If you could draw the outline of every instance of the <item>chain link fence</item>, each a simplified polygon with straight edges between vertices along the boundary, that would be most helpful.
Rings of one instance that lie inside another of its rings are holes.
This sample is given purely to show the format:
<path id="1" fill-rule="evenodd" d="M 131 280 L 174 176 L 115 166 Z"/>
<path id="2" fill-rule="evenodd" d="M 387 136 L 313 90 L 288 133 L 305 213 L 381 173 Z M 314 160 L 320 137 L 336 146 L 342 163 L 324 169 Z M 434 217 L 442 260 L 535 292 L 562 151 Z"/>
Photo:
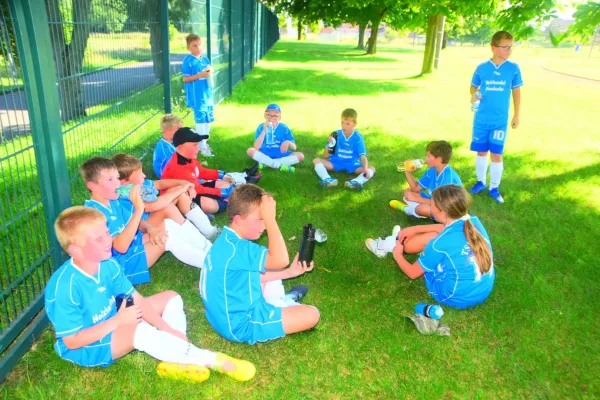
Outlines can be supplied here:
<path id="1" fill-rule="evenodd" d="M 277 17 L 254 0 L 0 0 L 0 356 L 0 382 L 46 327 L 47 320 L 43 312 L 43 290 L 53 270 L 59 267 L 65 258 L 54 236 L 53 221 L 60 211 L 72 204 L 81 204 L 89 195 L 78 175 L 78 166 L 89 157 L 124 152 L 143 158 L 156 141 L 159 116 L 173 109 L 180 114 L 185 110 L 180 65 L 187 52 L 185 38 L 190 32 L 200 35 L 215 70 L 215 102 L 224 99 L 279 38 Z"/>

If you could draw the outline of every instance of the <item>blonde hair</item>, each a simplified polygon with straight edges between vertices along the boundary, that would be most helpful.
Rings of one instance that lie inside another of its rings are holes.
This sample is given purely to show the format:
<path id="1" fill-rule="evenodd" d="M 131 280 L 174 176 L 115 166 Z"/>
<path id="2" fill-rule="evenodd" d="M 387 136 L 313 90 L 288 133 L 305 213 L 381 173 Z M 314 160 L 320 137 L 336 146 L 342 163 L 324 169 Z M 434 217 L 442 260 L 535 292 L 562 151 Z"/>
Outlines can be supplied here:
<path id="1" fill-rule="evenodd" d="M 468 212 L 471 201 L 471 197 L 462 186 L 452 185 L 441 186 L 435 189 L 432 194 L 432 199 L 436 208 L 447 213 L 448 217 L 455 220 L 464 217 Z M 470 247 L 474 254 L 480 271 L 483 274 L 489 271 L 492 265 L 492 255 L 490 247 L 482 235 L 476 229 L 470 220 L 466 219 L 464 226 L 464 232 Z"/>
<path id="2" fill-rule="evenodd" d="M 80 174 L 85 183 L 91 182 L 98 183 L 100 176 L 102 171 L 116 169 L 115 164 L 109 159 L 102 157 L 94 157 L 85 161 L 79 168 Z"/>
<path id="3" fill-rule="evenodd" d="M 170 129 L 175 127 L 179 127 L 183 122 L 181 118 L 173 114 L 166 114 L 161 120 L 161 127 L 163 130 L 166 129 Z"/>
<path id="4" fill-rule="evenodd" d="M 499 46 L 501 41 L 504 40 L 513 40 L 513 36 L 508 32 L 506 31 L 498 31 L 492 36 L 491 43 L 492 46 Z"/>
<path id="5" fill-rule="evenodd" d="M 236 187 L 233 191 L 230 197 L 227 209 L 228 222 L 231 224 L 235 216 L 239 215 L 244 218 L 250 214 L 256 206 L 260 206 L 262 200 L 262 196 L 267 193 L 263 189 L 253 184 L 244 184 Z"/>
<path id="6" fill-rule="evenodd" d="M 353 122 L 357 123 L 357 111 L 353 109 L 349 108 L 342 111 L 341 118 L 344 119 L 349 119 L 353 120 Z"/>
<path id="7" fill-rule="evenodd" d="M 127 154 L 121 153 L 113 156 L 112 161 L 117 169 L 120 179 L 128 180 L 132 173 L 138 169 L 142 169 L 142 162 L 137 158 Z"/>
<path id="8" fill-rule="evenodd" d="M 74 206 L 66 209 L 61 212 L 54 223 L 54 227 L 57 238 L 62 248 L 68 253 L 68 246 L 75 242 L 81 231 L 86 228 L 87 222 L 94 221 L 101 221 L 106 222 L 105 216 L 99 211 L 93 208 L 81 206 Z"/>

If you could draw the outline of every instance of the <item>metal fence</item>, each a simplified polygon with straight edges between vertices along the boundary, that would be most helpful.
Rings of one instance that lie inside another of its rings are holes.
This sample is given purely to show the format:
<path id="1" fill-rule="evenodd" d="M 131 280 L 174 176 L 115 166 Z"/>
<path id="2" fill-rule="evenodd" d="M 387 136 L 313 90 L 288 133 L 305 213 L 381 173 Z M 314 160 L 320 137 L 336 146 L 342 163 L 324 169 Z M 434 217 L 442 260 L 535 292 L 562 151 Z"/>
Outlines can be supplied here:
<path id="1" fill-rule="evenodd" d="M 157 120 L 164 112 L 184 112 L 180 63 L 187 53 L 185 38 L 190 32 L 200 35 L 215 70 L 215 102 L 221 101 L 279 38 L 277 17 L 254 0 L 76 0 L 0 0 L 0 337 L 0 382 L 48 325 L 43 309 L 43 290 L 52 272 L 66 259 L 54 237 L 53 222 L 60 211 L 72 204 L 81 204 L 88 194 L 78 175 L 78 166 L 89 157 L 124 152 L 143 158 L 157 140 L 159 129 Z"/>

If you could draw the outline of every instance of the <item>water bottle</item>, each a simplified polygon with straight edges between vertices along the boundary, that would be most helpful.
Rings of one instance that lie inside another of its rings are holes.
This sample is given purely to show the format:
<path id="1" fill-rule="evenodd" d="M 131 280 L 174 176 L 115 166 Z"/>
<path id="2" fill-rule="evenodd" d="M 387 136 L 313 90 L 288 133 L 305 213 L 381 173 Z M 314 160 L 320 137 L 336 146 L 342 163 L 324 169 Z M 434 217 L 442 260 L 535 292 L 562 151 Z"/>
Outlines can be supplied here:
<path id="1" fill-rule="evenodd" d="M 274 135 L 274 130 L 273 123 L 270 121 L 269 120 L 267 125 L 266 132 L 266 143 L 268 144 L 272 144 L 275 142 Z"/>
<path id="2" fill-rule="evenodd" d="M 327 147 L 329 154 L 331 155 L 335 154 L 336 149 L 337 145 L 338 133 L 335 131 L 330 134 L 330 138 L 328 142 Z"/>
<path id="3" fill-rule="evenodd" d="M 128 296 L 124 294 L 119 294 L 115 299 L 115 303 L 117 310 L 119 310 L 124 299 L 126 303 L 125 307 L 127 308 L 134 305 L 134 300 L 132 296 L 130 295 Z"/>
<path id="4" fill-rule="evenodd" d="M 437 320 L 441 319 L 444 313 L 442 308 L 438 305 L 430 305 L 423 303 L 418 303 L 415 307 L 415 313 L 430 318 Z"/>
<path id="5" fill-rule="evenodd" d="M 482 97 L 481 93 L 478 89 L 474 94 L 474 96 L 477 100 L 471 104 L 471 110 L 475 113 L 478 109 L 480 105 L 480 101 Z"/>
<path id="6" fill-rule="evenodd" d="M 206 78 L 208 87 L 211 88 L 215 87 L 214 86 L 214 78 L 212 70 L 211 72 L 209 72 Z"/>
<path id="7" fill-rule="evenodd" d="M 306 224 L 303 229 L 303 235 L 300 247 L 298 260 L 306 262 L 309 266 L 313 259 L 315 246 L 316 243 L 315 238 L 315 230 L 311 224 Z"/>
<path id="8" fill-rule="evenodd" d="M 413 160 L 407 160 L 398 164 L 397 167 L 398 172 L 411 171 L 415 171 L 421 168 L 426 164 L 424 160 L 420 159 L 415 159 Z"/>
<path id="9" fill-rule="evenodd" d="M 140 196 L 144 202 L 152 202 L 158 200 L 158 191 L 153 187 L 142 185 L 140 188 Z M 129 199 L 131 190 L 134 186 L 134 184 L 126 184 L 128 185 L 123 185 L 116 189 L 116 191 L 120 198 Z"/>

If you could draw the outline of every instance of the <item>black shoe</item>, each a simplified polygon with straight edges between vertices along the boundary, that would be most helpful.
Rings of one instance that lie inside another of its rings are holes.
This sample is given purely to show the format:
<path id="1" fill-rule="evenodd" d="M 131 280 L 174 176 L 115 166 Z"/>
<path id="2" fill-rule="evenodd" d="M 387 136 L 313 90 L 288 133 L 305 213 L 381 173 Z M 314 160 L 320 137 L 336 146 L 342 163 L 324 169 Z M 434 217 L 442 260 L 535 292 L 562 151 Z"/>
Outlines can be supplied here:
<path id="1" fill-rule="evenodd" d="M 247 177 L 252 177 L 256 176 L 259 171 L 260 164 L 259 162 L 255 162 L 255 164 L 251 167 L 243 171 L 247 174 Z M 249 182 L 247 183 L 251 183 L 253 182 Z"/>
<path id="2" fill-rule="evenodd" d="M 299 285 L 301 286 L 296 286 L 290 289 L 286 294 L 286 298 L 291 300 L 297 303 L 301 301 L 304 296 L 306 296 L 306 295 L 308 291 L 308 287 L 304 285 Z"/>
<path id="3" fill-rule="evenodd" d="M 249 176 L 246 178 L 246 182 L 249 183 L 254 184 L 258 183 L 262 176 L 262 174 L 260 174 L 253 176 Z"/>

